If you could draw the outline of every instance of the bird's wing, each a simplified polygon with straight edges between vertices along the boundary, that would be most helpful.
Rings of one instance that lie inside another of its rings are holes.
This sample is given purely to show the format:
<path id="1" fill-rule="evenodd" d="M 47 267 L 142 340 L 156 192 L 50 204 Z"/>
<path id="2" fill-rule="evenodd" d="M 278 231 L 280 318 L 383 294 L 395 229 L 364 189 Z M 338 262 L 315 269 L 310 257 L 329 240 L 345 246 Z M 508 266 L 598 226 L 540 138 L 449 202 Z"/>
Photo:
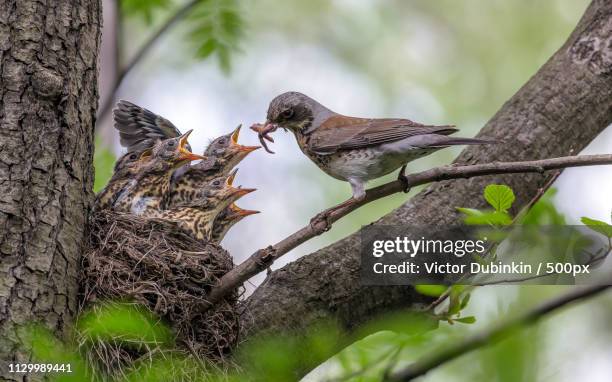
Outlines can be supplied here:
<path id="1" fill-rule="evenodd" d="M 413 136 L 427 134 L 449 135 L 457 131 L 452 125 L 436 126 L 430 126 L 417 123 L 407 119 L 370 119 L 358 118 L 336 115 L 327 120 L 311 134 L 308 144 L 311 151 L 320 154 L 331 154 L 341 150 L 358 149 L 396 141 Z"/>
<path id="2" fill-rule="evenodd" d="M 180 136 L 181 132 L 168 120 L 146 109 L 124 100 L 120 100 L 114 112 L 114 126 L 119 132 L 121 145 L 127 148 L 128 152 L 135 151 L 141 151 L 151 147 L 159 140 L 163 140 Z"/>

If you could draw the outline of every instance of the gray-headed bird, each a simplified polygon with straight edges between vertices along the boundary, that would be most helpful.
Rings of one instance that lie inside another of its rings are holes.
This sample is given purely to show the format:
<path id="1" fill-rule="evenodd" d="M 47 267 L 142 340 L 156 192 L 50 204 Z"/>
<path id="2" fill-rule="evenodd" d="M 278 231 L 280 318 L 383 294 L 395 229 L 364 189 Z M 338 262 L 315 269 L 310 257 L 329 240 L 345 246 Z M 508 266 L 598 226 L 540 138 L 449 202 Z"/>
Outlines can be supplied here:
<path id="1" fill-rule="evenodd" d="M 490 144 L 495 141 L 483 139 L 448 137 L 458 130 L 451 125 L 434 126 L 417 123 L 407 119 L 385 118 L 376 119 L 352 117 L 339 114 L 329 109 L 306 95 L 296 92 L 287 92 L 276 97 L 270 103 L 265 124 L 255 124 L 251 128 L 259 133 L 260 140 L 267 150 L 264 139 L 274 142 L 267 134 L 280 127 L 290 131 L 295 135 L 298 145 L 304 154 L 326 173 L 334 178 L 348 182 L 352 189 L 353 198 L 320 214 L 319 218 L 327 218 L 333 210 L 361 200 L 365 197 L 365 186 L 368 181 L 383 176 L 401 168 L 398 177 L 405 184 L 405 191 L 410 190 L 404 173 L 407 163 L 447 147 L 458 145 Z"/>

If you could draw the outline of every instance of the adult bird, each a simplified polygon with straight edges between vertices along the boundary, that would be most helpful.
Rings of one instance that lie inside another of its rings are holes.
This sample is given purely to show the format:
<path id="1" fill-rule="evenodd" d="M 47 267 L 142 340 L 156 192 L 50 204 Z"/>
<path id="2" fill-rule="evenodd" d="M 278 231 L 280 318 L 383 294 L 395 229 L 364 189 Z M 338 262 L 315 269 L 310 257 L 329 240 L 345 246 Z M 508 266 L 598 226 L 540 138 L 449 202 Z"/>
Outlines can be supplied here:
<path id="1" fill-rule="evenodd" d="M 210 239 L 213 242 L 220 243 L 230 229 L 237 223 L 247 216 L 259 213 L 261 211 L 243 209 L 239 207 L 234 203 L 233 203 L 226 207 L 217 215 L 214 221 Z"/>
<path id="2" fill-rule="evenodd" d="M 405 175 L 406 163 L 430 154 L 440 149 L 456 145 L 488 144 L 494 141 L 484 139 L 448 137 L 457 131 L 452 125 L 433 126 L 417 123 L 407 119 L 387 118 L 363 118 L 347 116 L 336 113 L 313 99 L 299 92 L 286 92 L 273 99 L 269 105 L 265 124 L 255 124 L 250 128 L 259 133 L 260 141 L 268 151 L 265 140 L 273 141 L 268 134 L 280 127 L 293 133 L 302 152 L 308 157 L 321 169 L 334 178 L 348 182 L 352 189 L 352 198 L 345 202 L 318 215 L 317 220 L 323 218 L 327 220 L 333 211 L 361 200 L 365 197 L 365 186 L 368 181 L 383 176 L 401 168 L 398 178 L 404 182 L 406 192 L 410 189 Z"/>
<path id="3" fill-rule="evenodd" d="M 134 178 L 130 182 L 129 186 L 117 197 L 113 207 L 115 211 L 132 213 L 138 215 L 146 215 L 152 211 L 166 208 L 169 193 L 171 176 L 176 169 L 194 160 L 203 159 L 201 155 L 191 153 L 187 148 L 187 139 L 192 130 L 178 137 L 159 141 L 151 148 L 145 151 L 141 156 L 141 161 L 145 161 Z"/>
<path id="4" fill-rule="evenodd" d="M 173 222 L 182 230 L 198 240 L 210 240 L 215 219 L 220 212 L 241 197 L 256 190 L 254 189 L 236 187 L 232 186 L 235 175 L 234 171 L 230 175 L 214 179 L 201 189 L 199 193 L 195 198 L 188 202 L 175 206 L 171 209 L 162 211 L 155 211 L 149 216 Z"/>

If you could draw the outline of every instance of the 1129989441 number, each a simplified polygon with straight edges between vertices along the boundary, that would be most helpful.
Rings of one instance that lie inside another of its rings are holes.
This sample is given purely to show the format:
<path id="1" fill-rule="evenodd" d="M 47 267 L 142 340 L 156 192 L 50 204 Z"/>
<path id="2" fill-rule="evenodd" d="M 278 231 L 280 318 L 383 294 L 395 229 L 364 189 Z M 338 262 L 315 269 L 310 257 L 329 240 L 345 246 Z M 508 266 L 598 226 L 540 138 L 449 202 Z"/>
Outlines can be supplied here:
<path id="1" fill-rule="evenodd" d="M 72 373 L 71 364 L 67 363 L 63 364 L 39 363 L 8 363 L 9 373 Z"/>

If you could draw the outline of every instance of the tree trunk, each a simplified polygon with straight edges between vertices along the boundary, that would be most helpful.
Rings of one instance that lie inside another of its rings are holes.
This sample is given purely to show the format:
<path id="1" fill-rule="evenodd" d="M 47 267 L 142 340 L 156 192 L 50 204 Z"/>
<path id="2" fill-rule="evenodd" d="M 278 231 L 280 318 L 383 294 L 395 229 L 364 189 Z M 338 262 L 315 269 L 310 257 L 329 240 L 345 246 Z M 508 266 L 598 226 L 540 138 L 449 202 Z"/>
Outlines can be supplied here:
<path id="1" fill-rule="evenodd" d="M 17 0 L 4 0 L 0 8 L 0 285 L 0 379 L 23 378 L 7 372 L 6 363 L 27 360 L 28 355 L 18 351 L 18 340 L 14 331 L 15 326 L 37 320 L 60 335 L 74 316 L 76 307 L 78 261 L 83 241 L 87 212 L 93 197 L 93 133 L 97 104 L 98 49 L 100 44 L 101 8 L 98 0 L 51 1 Z"/>
<path id="2" fill-rule="evenodd" d="M 594 0 L 568 40 L 528 83 L 521 88 L 482 129 L 479 136 L 499 139 L 503 144 L 469 147 L 456 159 L 454 163 L 470 164 L 500 161 L 522 161 L 576 154 L 612 122 L 612 2 L 605 0 Z M 414 307 L 427 299 L 415 293 L 413 287 L 368 287 L 360 285 L 359 275 L 360 257 L 360 242 L 358 234 L 353 234 L 271 273 L 246 302 L 251 314 L 242 324 L 247 337 L 264 332 L 277 332 L 290 329 L 304 330 L 319 319 L 330 319 L 349 330 L 381 313 L 393 310 Z M 436 183 L 412 198 L 407 203 L 379 220 L 376 224 L 427 226 L 446 226 L 459 223 L 460 217 L 454 207 L 485 207 L 481 192 L 488 183 L 503 183 L 511 186 L 517 195 L 515 210 L 525 206 L 546 180 L 546 176 L 537 174 L 490 176 Z"/>

